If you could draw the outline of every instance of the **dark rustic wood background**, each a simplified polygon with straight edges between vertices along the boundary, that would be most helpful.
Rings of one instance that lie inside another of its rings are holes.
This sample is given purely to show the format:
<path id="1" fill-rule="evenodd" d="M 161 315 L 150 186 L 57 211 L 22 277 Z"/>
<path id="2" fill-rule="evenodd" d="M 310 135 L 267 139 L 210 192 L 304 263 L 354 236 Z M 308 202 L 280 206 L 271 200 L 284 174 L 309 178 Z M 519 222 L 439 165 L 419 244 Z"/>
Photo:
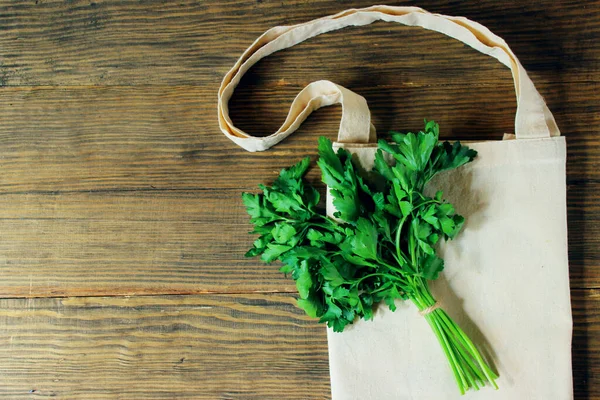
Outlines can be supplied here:
<path id="1" fill-rule="evenodd" d="M 293 137 L 266 153 L 246 153 L 219 133 L 216 115 L 217 89 L 223 76 L 254 38 L 272 26 L 298 23 L 353 7 L 372 5 L 367 1 L 95 1 L 3 0 L 0 5 L 0 397 L 8 399 L 51 397 L 66 399 L 324 399 L 330 396 L 325 330 L 294 307 L 295 286 L 272 266 L 242 257 L 252 240 L 239 193 L 273 178 L 279 169 L 315 152 L 317 136 L 335 137 L 340 114 L 336 107 L 317 111 Z M 367 97 L 379 131 L 419 129 L 424 118 L 438 120 L 446 137 L 469 139 L 500 139 L 504 132 L 512 132 L 516 103 L 509 70 L 495 61 L 438 34 L 391 24 L 379 23 L 319 37 L 260 62 L 244 79 L 231 105 L 235 123 L 256 135 L 275 132 L 295 94 L 313 80 L 330 79 Z M 482 23 L 507 40 L 546 99 L 568 142 L 568 207 L 571 280 L 574 323 L 573 370 L 576 399 L 600 399 L 600 195 L 600 76 L 600 1 L 519 0 L 425 1 L 401 3 L 451 15 L 462 15 Z"/>

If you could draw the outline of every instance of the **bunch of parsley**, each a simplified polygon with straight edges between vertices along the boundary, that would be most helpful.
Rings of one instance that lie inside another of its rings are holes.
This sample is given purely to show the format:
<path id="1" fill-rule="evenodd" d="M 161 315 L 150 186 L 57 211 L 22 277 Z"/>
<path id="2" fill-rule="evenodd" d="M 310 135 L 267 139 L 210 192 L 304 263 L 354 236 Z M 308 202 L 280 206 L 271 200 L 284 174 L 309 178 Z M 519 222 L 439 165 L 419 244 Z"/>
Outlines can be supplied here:
<path id="1" fill-rule="evenodd" d="M 304 182 L 303 178 L 310 164 L 310 159 L 306 158 L 290 168 L 283 170 L 270 188 L 261 184 L 262 194 L 243 193 L 243 201 L 255 227 L 252 233 L 260 235 L 246 256 L 259 256 L 268 263 L 279 259 L 283 264 L 281 271 L 294 279 L 299 293 L 298 305 L 309 315 L 339 332 L 358 318 L 372 320 L 374 307 L 383 300 L 394 312 L 396 299 L 411 300 L 423 314 L 439 341 L 447 357 L 461 393 L 470 388 L 478 389 L 487 382 L 496 387 L 496 376 L 468 337 L 437 303 L 430 292 L 427 281 L 436 279 L 443 269 L 444 261 L 436 255 L 436 245 L 440 239 L 453 239 L 464 224 L 464 218 L 456 213 L 453 205 L 443 200 L 441 190 L 431 198 L 424 193 L 425 186 L 437 173 L 459 167 L 469 162 L 476 156 L 476 152 L 459 143 L 439 142 L 439 125 L 432 121 L 426 123 L 424 132 L 403 134 L 392 133 L 393 144 L 380 139 L 373 169 L 367 172 L 345 149 L 333 150 L 331 141 L 323 137 L 318 140 L 319 164 L 323 181 L 329 188 L 335 209 L 334 218 L 327 217 L 325 210 L 319 207 L 320 196 L 317 190 Z"/>

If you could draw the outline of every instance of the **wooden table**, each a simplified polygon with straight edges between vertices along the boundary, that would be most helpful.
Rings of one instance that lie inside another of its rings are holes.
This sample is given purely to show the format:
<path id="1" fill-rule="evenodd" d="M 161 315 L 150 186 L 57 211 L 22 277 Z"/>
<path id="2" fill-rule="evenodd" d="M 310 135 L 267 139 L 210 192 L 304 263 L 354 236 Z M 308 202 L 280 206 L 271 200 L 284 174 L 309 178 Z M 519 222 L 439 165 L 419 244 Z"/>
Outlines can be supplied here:
<path id="1" fill-rule="evenodd" d="M 219 132 L 216 115 L 217 88 L 224 74 L 258 35 L 272 26 L 302 22 L 349 8 L 370 5 L 368 1 L 97 1 L 3 0 L 0 7 L 0 395 L 4 399 L 51 397 L 66 399 L 320 399 L 330 397 L 325 329 L 294 307 L 295 286 L 272 266 L 242 257 L 252 240 L 239 192 L 255 190 L 258 183 L 272 180 L 278 170 L 314 152 L 318 135 L 335 137 L 341 111 L 334 107 L 316 112 L 295 135 L 268 152 L 251 154 L 239 149 Z M 274 132 L 285 118 L 289 102 L 308 82 L 328 78 L 367 97 L 379 132 L 419 129 L 424 116 L 440 122 L 444 137 L 467 139 L 497 139 L 514 128 L 515 98 L 510 72 L 497 62 L 439 34 L 389 24 L 379 23 L 319 37 L 260 62 L 244 80 L 231 104 L 234 122 L 254 135 Z M 445 14 L 466 16 L 482 23 L 507 40 L 546 99 L 568 141 L 568 212 L 572 299 L 574 322 L 573 361 L 576 398 L 600 400 L 600 249 L 600 167 L 598 134 L 600 125 L 600 1 L 440 1 L 405 2 Z"/>

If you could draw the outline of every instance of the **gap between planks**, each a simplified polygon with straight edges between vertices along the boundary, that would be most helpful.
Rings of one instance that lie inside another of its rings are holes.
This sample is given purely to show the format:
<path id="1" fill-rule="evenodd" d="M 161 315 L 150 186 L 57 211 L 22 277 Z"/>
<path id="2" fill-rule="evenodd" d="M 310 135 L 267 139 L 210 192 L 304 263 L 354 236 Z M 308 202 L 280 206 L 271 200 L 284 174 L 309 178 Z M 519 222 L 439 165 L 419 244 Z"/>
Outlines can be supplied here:
<path id="1" fill-rule="evenodd" d="M 187 83 L 183 84 L 101 84 L 79 85 L 38 85 L 16 84 L 0 85 L 0 91 L 20 91 L 43 90 L 73 90 L 108 89 L 175 89 L 180 88 L 184 89 L 205 88 L 208 86 L 205 82 L 201 84 L 191 84 Z M 442 88 L 465 87 L 497 87 L 499 82 L 481 82 L 475 81 L 463 83 L 445 83 L 441 82 L 431 83 L 419 83 L 412 80 L 399 82 L 392 84 L 378 84 L 377 89 L 398 89 L 398 87 L 438 87 Z M 297 87 L 301 89 L 305 85 L 292 82 L 287 82 L 282 79 L 275 82 L 263 82 L 259 85 L 260 89 L 277 88 L 284 86 Z M 565 77 L 561 83 L 578 84 L 597 84 L 600 80 L 591 78 L 569 78 Z M 222 70 L 223 78 L 229 70 Z M 306 84 L 310 83 L 308 78 Z M 215 97 L 215 104 L 217 102 Z"/>
<path id="2" fill-rule="evenodd" d="M 233 188 L 229 187 L 192 187 L 164 188 L 140 187 L 138 188 L 110 188 L 92 189 L 70 190 L 43 190 L 37 191 L 33 190 L 25 191 L 18 191 L 0 192 L 0 196 L 17 195 L 48 195 L 81 194 L 85 193 L 96 194 L 125 193 L 170 192 L 208 192 L 212 191 L 219 192 L 242 192 L 244 189 Z M 567 178 L 566 183 L 568 187 L 583 186 L 591 184 L 600 184 L 600 178 L 585 178 L 587 179 L 575 178 L 571 179 Z M 271 149 L 268 154 L 277 154 L 277 151 Z M 453 141 L 458 139 L 452 138 L 447 138 L 443 140 Z M 272 176 L 270 179 L 274 179 Z"/>
<path id="3" fill-rule="evenodd" d="M 257 290 L 253 291 L 243 290 L 232 290 L 234 291 L 220 290 L 212 291 L 208 290 L 188 291 L 175 290 L 173 291 L 152 291 L 135 293 L 131 292 L 121 292 L 110 293 L 102 292 L 77 295 L 35 295 L 35 294 L 20 296 L 0 296 L 0 300 L 42 299 L 58 299 L 81 298 L 100 298 L 121 297 L 123 298 L 138 297 L 180 296 L 227 295 L 264 295 L 281 294 L 285 295 L 298 293 L 294 290 Z M 584 288 L 587 290 L 593 290 L 597 288 Z"/>
<path id="4" fill-rule="evenodd" d="M 78 295 L 50 295 L 46 296 L 42 295 L 10 296 L 0 296 L 0 300 L 46 299 L 59 299 L 82 298 L 114 298 L 119 297 L 123 298 L 140 297 L 183 296 L 208 296 L 231 295 L 275 295 L 279 294 L 286 295 L 293 295 L 298 293 L 294 290 L 257 290 L 253 291 L 235 290 L 231 291 L 223 290 L 212 291 L 206 290 L 199 290 L 197 291 L 174 291 L 127 293 L 106 293 L 102 292 Z M 572 295 L 575 292 L 589 292 L 591 297 L 600 297 L 600 286 L 584 287 L 575 286 L 571 285 L 570 290 Z"/>

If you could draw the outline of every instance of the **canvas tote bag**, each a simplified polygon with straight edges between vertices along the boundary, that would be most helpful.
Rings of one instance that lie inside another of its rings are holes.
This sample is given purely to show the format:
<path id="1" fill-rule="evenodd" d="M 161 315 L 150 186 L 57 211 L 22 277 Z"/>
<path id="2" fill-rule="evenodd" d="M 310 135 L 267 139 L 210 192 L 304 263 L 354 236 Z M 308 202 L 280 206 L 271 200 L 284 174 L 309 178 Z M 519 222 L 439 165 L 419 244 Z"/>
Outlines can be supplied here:
<path id="1" fill-rule="evenodd" d="M 512 70 L 518 104 L 515 122 L 515 135 L 505 135 L 505 140 L 470 143 L 479 154 L 473 162 L 456 170 L 441 174 L 430 186 L 444 191 L 446 197 L 466 219 L 465 227 L 455 240 L 442 245 L 441 254 L 447 265 L 438 281 L 432 282 L 431 289 L 440 304 L 473 340 L 500 375 L 497 391 L 489 387 L 461 396 L 440 346 L 425 320 L 409 302 L 398 304 L 397 312 L 390 312 L 384 304 L 376 311 L 374 321 L 357 321 L 342 333 L 328 332 L 332 399 L 446 399 L 559 400 L 572 399 L 571 348 L 572 324 L 570 302 L 566 228 L 565 143 L 548 108 L 518 60 L 503 40 L 478 23 L 463 18 L 431 14 L 419 8 L 376 6 L 362 9 L 353 9 L 302 24 L 272 28 L 256 40 L 224 78 L 218 96 L 219 126 L 226 136 L 248 151 L 262 151 L 277 143 L 294 131 L 314 109 L 341 102 L 343 111 L 337 143 L 357 155 L 365 167 L 372 167 L 375 150 L 375 133 L 365 99 L 333 82 L 321 81 L 310 84 L 297 96 L 283 125 L 276 133 L 265 137 L 252 137 L 235 127 L 228 114 L 228 102 L 242 75 L 261 58 L 320 34 L 350 26 L 366 25 L 379 20 L 421 27 L 443 33 L 497 59 Z M 333 213 L 330 200 L 327 212 Z"/>

